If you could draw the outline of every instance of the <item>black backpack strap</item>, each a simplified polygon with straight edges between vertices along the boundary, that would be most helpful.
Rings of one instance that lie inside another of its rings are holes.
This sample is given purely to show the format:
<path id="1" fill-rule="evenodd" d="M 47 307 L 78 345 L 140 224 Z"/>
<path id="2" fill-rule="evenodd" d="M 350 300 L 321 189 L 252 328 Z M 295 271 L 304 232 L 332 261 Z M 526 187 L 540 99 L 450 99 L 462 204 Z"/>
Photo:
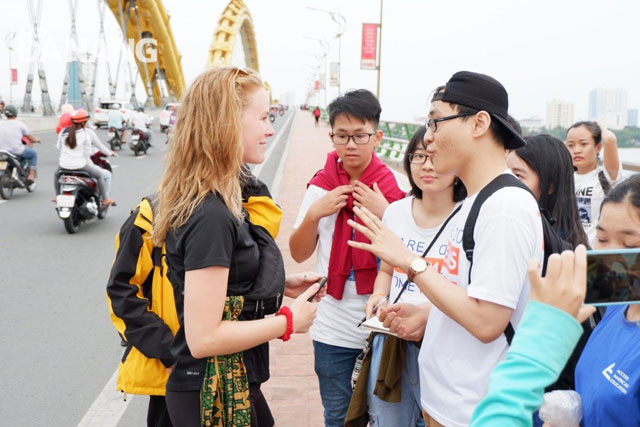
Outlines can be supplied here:
<path id="1" fill-rule="evenodd" d="M 602 188 L 605 195 L 606 196 L 610 192 L 611 186 L 605 175 L 603 170 L 600 170 L 597 175 L 599 182 L 600 183 Z"/>
<path id="2" fill-rule="evenodd" d="M 506 187 L 518 187 L 523 189 L 533 195 L 530 189 L 516 177 L 510 174 L 501 174 L 492 181 L 480 191 L 474 201 L 464 226 L 463 237 L 463 249 L 470 264 L 469 271 L 468 283 L 471 284 L 471 275 L 473 263 L 473 256 L 475 245 L 475 241 L 473 236 L 475 226 L 481 207 L 486 200 L 497 191 Z M 510 321 L 504 332 L 506 338 L 509 345 L 511 344 L 515 331 Z"/>
<path id="3" fill-rule="evenodd" d="M 509 346 L 510 346 L 514 337 L 515 333 L 514 329 L 511 322 L 509 322 L 506 327 L 504 333 L 506 339 Z"/>
<path id="4" fill-rule="evenodd" d="M 154 246 L 152 252 L 153 265 L 161 270 L 160 271 L 161 276 L 163 275 L 163 271 L 162 258 L 166 256 L 166 255 L 162 253 L 162 248 Z"/>
<path id="5" fill-rule="evenodd" d="M 450 221 L 461 209 L 463 205 L 461 204 L 455 208 L 442 224 L 440 228 L 423 253 L 422 258 L 426 257 L 428 253 L 431 249 L 442 233 Z M 407 288 L 410 282 L 407 278 L 403 284 L 400 291 L 393 302 L 393 305 L 397 303 L 404 292 Z"/>

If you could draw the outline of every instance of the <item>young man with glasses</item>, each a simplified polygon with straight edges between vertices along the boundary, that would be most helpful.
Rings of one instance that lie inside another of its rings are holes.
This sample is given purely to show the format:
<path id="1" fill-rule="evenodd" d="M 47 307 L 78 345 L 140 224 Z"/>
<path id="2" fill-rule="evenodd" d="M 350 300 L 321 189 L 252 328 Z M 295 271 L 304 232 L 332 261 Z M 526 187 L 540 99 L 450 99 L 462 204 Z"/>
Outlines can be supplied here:
<path id="1" fill-rule="evenodd" d="M 432 101 L 424 140 L 435 171 L 440 175 L 460 177 L 470 194 L 453 220 L 442 275 L 411 251 L 367 210 L 354 210 L 367 228 L 352 223 L 355 229 L 365 233 L 372 244 L 349 243 L 353 248 L 367 249 L 387 263 L 412 273 L 413 280 L 433 305 L 429 315 L 419 356 L 421 404 L 428 426 L 467 426 L 474 409 L 486 393 L 491 371 L 505 356 L 508 348 L 507 329 L 517 327 L 529 296 L 528 259 L 543 260 L 543 235 L 539 209 L 533 196 L 523 188 L 508 186 L 493 192 L 481 205 L 473 231 L 474 248 L 470 264 L 463 246 L 465 224 L 478 194 L 498 177 L 511 173 L 506 164 L 505 150 L 518 148 L 527 144 L 508 122 L 508 94 L 500 83 L 489 76 L 470 72 L 457 72 L 446 85 L 436 89 Z"/>
<path id="2" fill-rule="evenodd" d="M 329 106 L 330 137 L 334 150 L 329 153 L 324 168 L 313 177 L 308 185 L 289 244 L 292 258 L 300 263 L 311 257 L 317 248 L 316 273 L 328 276 L 326 297 L 319 303 L 317 315 L 310 332 L 314 341 L 315 369 L 318 376 L 326 426 L 343 426 L 351 395 L 350 380 L 356 358 L 360 353 L 369 334 L 357 326 L 364 315 L 364 306 L 372 292 L 378 265 L 374 256 L 364 251 L 351 250 L 346 242 L 351 239 L 367 241 L 359 232 L 354 234 L 347 221 L 354 218 L 353 206 L 366 206 L 380 218 L 389 203 L 404 197 L 404 193 L 399 187 L 394 173 L 378 159 L 374 152 L 382 138 L 382 131 L 378 130 L 381 108 L 375 96 L 367 90 L 355 90 L 335 99 Z"/>

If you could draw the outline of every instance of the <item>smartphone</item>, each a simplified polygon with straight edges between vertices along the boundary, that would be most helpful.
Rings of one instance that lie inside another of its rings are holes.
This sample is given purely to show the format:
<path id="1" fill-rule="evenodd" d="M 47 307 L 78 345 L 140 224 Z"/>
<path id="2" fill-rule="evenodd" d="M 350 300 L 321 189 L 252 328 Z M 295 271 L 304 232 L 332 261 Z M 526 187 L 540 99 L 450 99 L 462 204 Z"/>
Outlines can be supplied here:
<path id="1" fill-rule="evenodd" d="M 313 296 L 311 296 L 308 300 L 308 302 L 312 302 L 314 299 L 323 288 L 324 287 L 326 286 L 326 283 L 328 279 L 328 277 L 322 277 L 320 281 L 319 280 L 320 285 L 318 289 L 319 290 L 315 292 Z"/>
<path id="2" fill-rule="evenodd" d="M 619 304 L 625 304 L 640 303 L 640 249 L 596 250 L 587 251 L 587 290 L 585 300 L 585 304 L 600 306 Z"/>

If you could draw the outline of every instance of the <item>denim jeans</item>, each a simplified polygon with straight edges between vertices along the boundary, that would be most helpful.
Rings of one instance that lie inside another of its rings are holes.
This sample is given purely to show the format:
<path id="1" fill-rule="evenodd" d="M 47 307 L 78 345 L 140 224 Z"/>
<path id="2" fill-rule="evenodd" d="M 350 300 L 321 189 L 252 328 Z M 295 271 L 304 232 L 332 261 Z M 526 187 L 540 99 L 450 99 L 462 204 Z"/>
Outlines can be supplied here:
<path id="1" fill-rule="evenodd" d="M 18 157 L 20 157 L 27 160 L 28 162 L 28 168 L 31 169 L 35 170 L 37 166 L 37 157 L 38 159 L 37 153 L 35 150 L 29 147 L 25 147 L 25 149 L 21 155 Z"/>
<path id="2" fill-rule="evenodd" d="M 401 426 L 411 427 L 416 426 L 426 426 L 421 416 L 420 399 L 420 388 L 418 362 L 419 348 L 412 343 L 407 343 L 406 361 L 402 373 L 401 402 L 387 402 L 382 400 L 377 396 L 373 394 L 380 366 L 382 351 L 387 335 L 379 334 L 374 338 L 371 351 L 371 363 L 369 372 L 367 392 L 370 422 L 370 427 Z"/>
<path id="3" fill-rule="evenodd" d="M 318 377 L 321 398 L 324 409 L 325 427 L 343 427 L 346 415 L 351 398 L 352 392 L 350 381 L 357 356 L 361 353 L 362 349 L 353 349 L 329 345 L 313 340 L 315 363 L 315 371 Z"/>

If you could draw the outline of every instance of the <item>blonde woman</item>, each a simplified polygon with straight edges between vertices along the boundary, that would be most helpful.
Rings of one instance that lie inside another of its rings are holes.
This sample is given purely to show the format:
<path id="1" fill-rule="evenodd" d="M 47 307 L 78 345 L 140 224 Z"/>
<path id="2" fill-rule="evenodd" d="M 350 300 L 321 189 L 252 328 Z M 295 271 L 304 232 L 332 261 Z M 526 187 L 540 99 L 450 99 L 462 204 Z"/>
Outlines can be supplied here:
<path id="1" fill-rule="evenodd" d="M 291 333 L 307 331 L 316 313 L 316 304 L 307 302 L 318 289 L 317 276 L 286 278 L 286 288 L 283 262 L 275 242 L 265 230 L 249 222 L 243 209 L 241 187 L 247 178 L 243 163 L 263 163 L 267 139 L 275 133 L 268 119 L 269 100 L 259 76 L 255 72 L 234 67 L 216 67 L 207 70 L 196 79 L 184 97 L 172 139 L 160 191 L 159 205 L 154 226 L 154 241 L 156 245 L 166 244 L 169 277 L 174 287 L 180 327 L 172 345 L 172 353 L 176 360 L 167 384 L 166 401 L 173 424 L 182 426 L 229 425 L 271 426 L 275 423 L 259 386 L 269 378 L 268 341 L 277 338 L 288 339 Z M 290 307 L 281 307 L 276 316 L 265 318 L 265 314 L 276 312 L 283 289 L 287 296 L 298 296 Z"/>

